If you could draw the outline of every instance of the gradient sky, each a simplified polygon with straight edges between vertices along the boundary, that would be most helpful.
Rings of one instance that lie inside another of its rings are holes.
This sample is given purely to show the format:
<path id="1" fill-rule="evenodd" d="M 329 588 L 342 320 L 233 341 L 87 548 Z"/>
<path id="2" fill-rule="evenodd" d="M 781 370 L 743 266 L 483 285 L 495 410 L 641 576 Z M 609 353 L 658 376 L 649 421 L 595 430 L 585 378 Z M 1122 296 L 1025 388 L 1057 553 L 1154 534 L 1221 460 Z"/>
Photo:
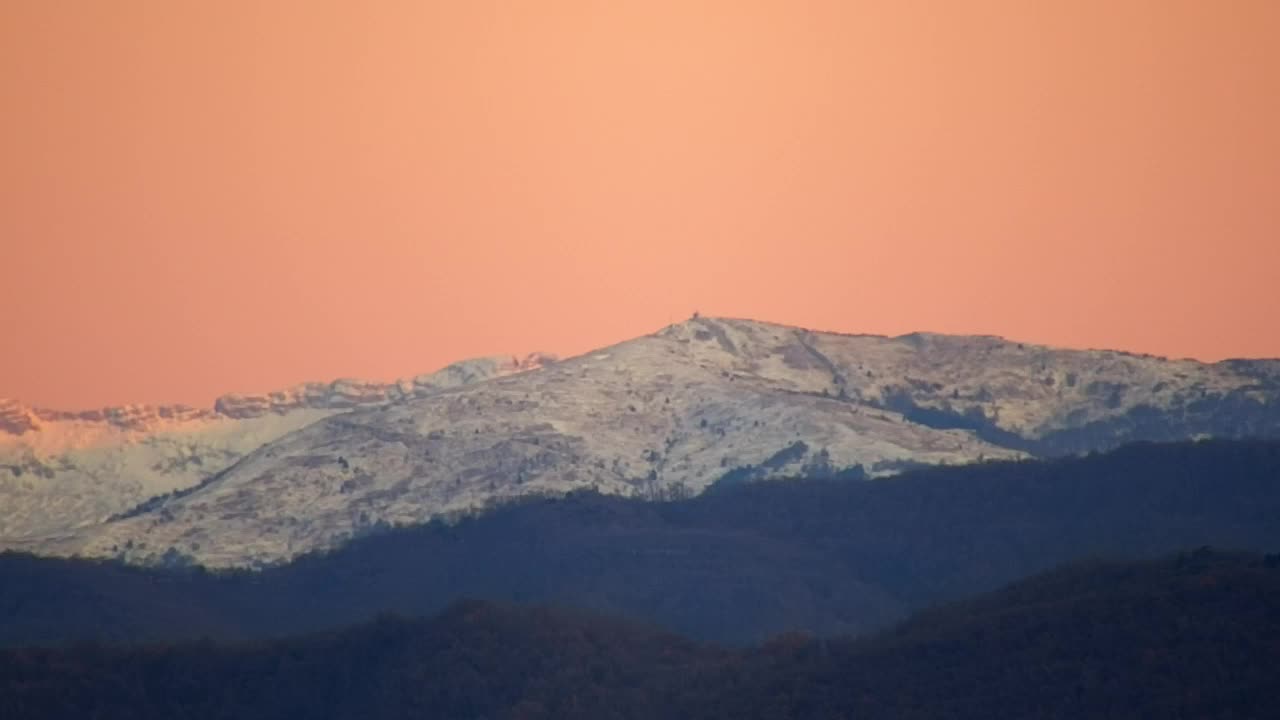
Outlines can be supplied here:
<path id="1" fill-rule="evenodd" d="M 45 406 L 80 408 L 127 402 L 208 403 L 222 391 L 261 391 L 313 378 L 410 376 L 468 356 L 542 349 L 567 355 L 651 331 L 697 311 L 854 332 L 993 333 L 1030 341 L 1200 357 L 1280 356 L 1280 3 L 1273 0 L 845 1 L 382 1 L 6 0 L 0 4 L 0 282 L 5 308 L 0 393 Z"/>

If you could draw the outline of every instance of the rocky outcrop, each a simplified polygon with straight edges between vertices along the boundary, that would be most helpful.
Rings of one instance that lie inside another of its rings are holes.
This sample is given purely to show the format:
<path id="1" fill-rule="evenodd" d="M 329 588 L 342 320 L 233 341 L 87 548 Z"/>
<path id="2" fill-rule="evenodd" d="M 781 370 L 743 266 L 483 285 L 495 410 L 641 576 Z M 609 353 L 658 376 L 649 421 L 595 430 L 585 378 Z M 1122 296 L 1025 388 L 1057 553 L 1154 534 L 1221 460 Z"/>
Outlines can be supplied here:
<path id="1" fill-rule="evenodd" d="M 508 357 L 482 358 L 455 363 L 435 372 L 389 383 L 354 379 L 341 379 L 328 383 L 310 383 L 279 391 L 257 395 L 227 394 L 215 400 L 214 411 L 220 415 L 237 419 L 259 417 L 268 413 L 285 413 L 304 408 L 330 410 L 344 410 L 367 406 L 376 406 L 431 394 L 436 391 L 537 368 L 555 361 L 555 356 L 545 353 L 533 353 L 524 358 Z"/>
<path id="2" fill-rule="evenodd" d="M 0 434 L 19 435 L 40 430 L 47 423 L 99 423 L 123 430 L 146 432 L 177 424 L 215 420 L 221 417 L 236 419 L 256 418 L 269 413 L 284 414 L 301 409 L 340 410 L 391 403 L 504 375 L 536 369 L 556 361 L 556 355 L 538 352 L 523 357 L 507 356 L 473 359 L 452 364 L 435 372 L 387 383 L 360 379 L 344 378 L 327 383 L 305 383 L 290 388 L 259 394 L 228 393 L 216 399 L 212 408 L 197 408 L 184 405 L 152 405 L 136 404 L 79 411 L 67 411 L 28 407 L 14 399 L 0 398 Z"/>
<path id="3" fill-rule="evenodd" d="M 15 400 L 0 397 L 0 432 L 18 436 L 39 430 L 41 426 L 38 415 L 30 409 Z"/>
<path id="4" fill-rule="evenodd" d="M 218 414 L 237 419 L 258 417 L 270 413 L 281 414 L 304 408 L 329 409 L 348 409 L 364 405 L 384 404 L 390 400 L 393 389 L 398 397 L 398 385 L 373 382 L 344 379 L 329 384 L 311 383 L 284 390 L 255 395 L 229 394 L 219 397 L 215 402 L 214 409 Z"/>

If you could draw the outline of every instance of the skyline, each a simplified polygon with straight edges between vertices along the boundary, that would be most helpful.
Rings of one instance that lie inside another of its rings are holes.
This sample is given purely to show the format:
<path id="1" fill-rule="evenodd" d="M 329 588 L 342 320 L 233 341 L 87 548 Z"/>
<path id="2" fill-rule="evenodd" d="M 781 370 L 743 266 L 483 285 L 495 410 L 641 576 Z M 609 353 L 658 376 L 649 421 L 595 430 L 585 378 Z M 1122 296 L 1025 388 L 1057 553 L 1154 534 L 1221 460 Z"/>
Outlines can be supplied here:
<path id="1" fill-rule="evenodd" d="M 451 364 L 489 357 L 503 357 L 509 355 L 516 363 L 534 355 L 550 356 L 555 362 L 589 354 L 642 336 L 656 333 L 669 327 L 670 323 L 640 336 L 620 338 L 615 341 L 567 354 L 562 354 L 536 349 L 479 356 L 460 357 L 443 365 L 381 378 L 353 375 L 345 375 L 321 378 L 307 378 L 276 387 L 251 389 L 229 389 L 219 393 L 205 402 L 172 402 L 122 403 L 115 405 L 180 406 L 212 408 L 219 395 L 264 394 L 311 383 L 327 384 L 340 381 L 359 381 L 391 383 L 402 380 L 410 380 L 417 375 L 433 373 Z M 1119 348 L 1055 346 L 1029 342 L 1024 339 L 990 334 L 966 334 L 942 333 L 948 335 L 962 337 L 994 337 L 1021 346 L 1025 344 L 1046 346 L 1051 349 L 1062 349 L 1086 351 L 1112 351 L 1130 355 L 1151 356 L 1173 361 L 1190 360 L 1210 363 L 1246 359 L 1280 360 L 1280 358 L 1223 358 L 1217 361 L 1205 361 L 1187 357 L 1162 356 Z M 20 397 L 0 394 L 0 399 L 15 400 L 29 407 L 58 411 L 90 411 L 114 407 L 110 405 L 79 407 L 63 407 L 26 402 Z M 914 331 L 896 336 L 874 333 L 847 332 L 814 327 L 794 326 L 798 329 L 821 333 L 856 336 L 895 337 L 919 333 L 936 334 L 931 331 Z M 743 321 L 769 323 L 758 319 L 709 315 L 695 311 L 693 315 L 671 323 L 689 322 L 697 318 L 713 320 Z"/>
<path id="2" fill-rule="evenodd" d="M 0 6 L 0 155 L 0 262 L 8 347 L 0 356 L 0 397 L 68 410 L 132 403 L 209 405 L 216 396 L 351 376 L 388 381 L 471 357 L 544 351 L 568 356 L 644 334 L 698 312 L 843 332 L 895 335 L 916 331 L 998 335 L 1031 343 L 1199 358 L 1280 357 L 1280 47 L 1280 4 L 1268 2 L 918 2 L 516 2 L 491 4 L 276 2 L 223 7 L 141 0 L 64 4 L 19 0 Z"/>

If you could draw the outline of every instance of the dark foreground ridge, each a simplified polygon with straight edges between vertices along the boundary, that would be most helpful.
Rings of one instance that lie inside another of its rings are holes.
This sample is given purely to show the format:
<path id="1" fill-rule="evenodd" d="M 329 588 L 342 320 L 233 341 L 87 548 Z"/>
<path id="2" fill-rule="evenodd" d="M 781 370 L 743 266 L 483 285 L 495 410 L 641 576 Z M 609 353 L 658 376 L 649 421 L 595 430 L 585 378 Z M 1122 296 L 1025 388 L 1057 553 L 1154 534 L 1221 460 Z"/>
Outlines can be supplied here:
<path id="1" fill-rule="evenodd" d="M 1156 561 L 1125 564 L 1086 563 L 1069 566 L 976 599 L 921 613 L 890 631 L 860 640 L 824 640 L 792 634 L 748 650 L 732 651 L 694 643 L 663 631 L 580 613 L 460 601 L 429 621 L 387 617 L 346 631 L 229 648 L 208 643 L 134 648 L 77 647 L 0 652 L 0 716 L 31 719 L 79 717 L 144 718 L 405 718 L 473 719 L 824 718 L 1246 718 L 1272 715 L 1280 664 L 1280 556 L 1216 553 L 1203 549 Z"/>
<path id="2" fill-rule="evenodd" d="M 0 554 L 0 646 L 97 641 L 249 640 L 315 632 L 370 620 L 384 611 L 413 616 L 435 614 L 461 598 L 571 606 L 650 622 L 700 640 L 733 644 L 756 642 L 791 629 L 827 636 L 865 634 L 900 620 L 915 610 L 998 588 L 1005 583 L 1081 558 L 1143 559 L 1204 545 L 1266 551 L 1280 547 L 1280 442 L 1215 441 L 1161 445 L 1136 445 L 1092 457 L 931 469 L 871 482 L 823 480 L 747 483 L 679 502 L 657 503 L 580 493 L 560 500 L 530 500 L 452 525 L 434 523 L 361 539 L 339 550 L 259 572 L 208 573 L 198 568 L 144 569 L 103 561 L 70 561 Z"/>

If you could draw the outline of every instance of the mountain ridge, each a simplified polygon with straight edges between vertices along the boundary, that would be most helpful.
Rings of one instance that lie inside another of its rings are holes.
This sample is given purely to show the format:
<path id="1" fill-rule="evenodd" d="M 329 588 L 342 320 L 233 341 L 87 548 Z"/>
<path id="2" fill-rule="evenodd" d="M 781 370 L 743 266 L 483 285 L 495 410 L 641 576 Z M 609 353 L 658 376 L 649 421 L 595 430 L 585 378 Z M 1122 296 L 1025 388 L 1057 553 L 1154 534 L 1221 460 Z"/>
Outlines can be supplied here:
<path id="1" fill-rule="evenodd" d="M 209 408 L 196 408 L 185 405 L 123 405 L 83 411 L 61 411 L 27 406 L 13 399 L 0 398 L 0 500 L 9 512 L 0 519 L 0 540 L 40 536 L 100 521 L 146 499 L 190 487 L 233 464 L 247 452 L 324 417 L 358 407 L 379 406 L 502 375 L 525 372 L 556 360 L 550 353 L 532 353 L 523 357 L 497 356 L 460 361 L 433 372 L 389 383 L 341 379 L 326 383 L 305 383 L 269 393 L 223 395 Z"/>
<path id="2" fill-rule="evenodd" d="M 479 357 L 452 363 L 436 371 L 386 382 L 348 377 L 338 378 L 328 382 L 303 382 L 279 389 L 260 393 L 225 393 L 217 397 L 209 407 L 199 407 L 180 403 L 164 404 L 130 403 L 73 411 L 28 405 L 13 397 L 0 397 L 0 433 L 18 436 L 43 429 L 44 424 L 74 421 L 108 424 L 124 430 L 146 431 L 155 429 L 155 424 L 163 420 L 179 422 L 224 417 L 239 419 L 257 417 L 271 412 L 282 413 L 301 408 L 322 409 L 349 409 L 364 405 L 376 405 L 484 378 L 534 369 L 557 360 L 557 356 L 543 352 L 534 352 L 521 357 L 514 355 Z"/>
<path id="3" fill-rule="evenodd" d="M 245 452 L 195 491 L 149 503 L 145 513 L 103 524 L 82 526 L 41 548 L 57 553 L 112 555 L 127 545 L 140 560 L 166 547 L 180 547 L 215 565 L 274 562 L 349 538 L 378 523 L 402 524 L 476 510 L 511 496 L 594 487 L 613 494 L 654 496 L 697 493 L 726 477 L 760 479 L 790 474 L 851 472 L 876 478 L 922 464 L 959 464 L 991 459 L 1057 455 L 1108 449 L 1132 441 L 1207 437 L 1280 437 L 1280 360 L 1236 360 L 1210 364 L 1113 351 L 1066 350 L 984 336 L 914 333 L 897 337 L 827 333 L 772 323 L 696 316 L 655 332 L 524 372 L 491 377 L 489 382 L 460 384 L 397 402 L 330 412 Z"/>

